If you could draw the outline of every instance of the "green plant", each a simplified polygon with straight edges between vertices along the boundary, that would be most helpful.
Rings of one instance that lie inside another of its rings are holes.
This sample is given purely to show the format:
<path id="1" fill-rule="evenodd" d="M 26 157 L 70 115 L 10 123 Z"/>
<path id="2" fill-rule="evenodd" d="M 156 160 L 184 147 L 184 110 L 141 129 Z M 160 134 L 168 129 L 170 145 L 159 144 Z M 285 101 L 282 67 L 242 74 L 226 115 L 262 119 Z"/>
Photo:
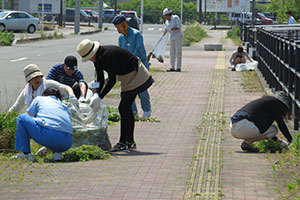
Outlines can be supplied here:
<path id="1" fill-rule="evenodd" d="M 293 138 L 294 141 L 291 146 L 290 148 L 292 149 L 295 155 L 296 156 L 300 156 L 300 133 L 296 133 L 294 136 L 294 140 Z"/>
<path id="2" fill-rule="evenodd" d="M 14 148 L 15 140 L 16 126 L 17 116 L 18 116 L 17 112 L 13 111 L 10 115 L 10 116 L 5 119 L 6 113 L 2 113 L 0 116 L 0 150 L 2 151 L 13 150 Z"/>
<path id="3" fill-rule="evenodd" d="M 227 38 L 231 38 L 235 45 L 240 46 L 242 43 L 240 37 L 241 37 L 240 30 L 238 27 L 234 26 L 231 30 L 227 32 Z"/>
<path id="4" fill-rule="evenodd" d="M 203 27 L 199 24 L 193 24 L 195 25 L 190 25 L 186 27 L 183 33 L 184 37 L 184 40 L 188 40 L 191 44 L 192 43 L 198 42 L 207 36 L 207 34 Z"/>
<path id="5" fill-rule="evenodd" d="M 281 152 L 282 148 L 281 147 L 280 142 L 276 141 L 271 140 L 273 139 L 270 139 L 266 140 L 261 140 L 255 143 L 254 142 L 254 147 L 258 148 L 260 151 L 261 152 L 268 152 L 275 153 L 277 151 Z"/>
<path id="6" fill-rule="evenodd" d="M 7 32 L 7 29 L 6 31 L 2 33 L 0 31 L 0 43 L 1 45 L 10 46 L 14 40 L 15 36 L 13 33 L 14 32 Z"/>
<path id="7" fill-rule="evenodd" d="M 83 145 L 81 146 L 76 148 L 72 148 L 67 151 L 63 153 L 63 161 L 67 162 L 80 161 L 85 161 L 102 159 L 106 159 L 110 158 L 110 155 L 97 146 L 95 145 Z"/>
<path id="8" fill-rule="evenodd" d="M 108 109 L 109 114 L 108 116 L 108 120 L 113 122 L 117 122 L 120 121 L 120 114 L 117 108 L 107 107 Z"/>

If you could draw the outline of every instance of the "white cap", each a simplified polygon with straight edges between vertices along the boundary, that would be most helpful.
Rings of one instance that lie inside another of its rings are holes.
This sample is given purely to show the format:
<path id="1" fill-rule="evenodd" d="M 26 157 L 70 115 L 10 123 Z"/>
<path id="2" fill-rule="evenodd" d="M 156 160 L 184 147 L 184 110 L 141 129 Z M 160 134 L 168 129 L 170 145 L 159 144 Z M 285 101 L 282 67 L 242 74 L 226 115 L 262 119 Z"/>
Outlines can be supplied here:
<path id="1" fill-rule="evenodd" d="M 163 11 L 163 16 L 167 15 L 173 12 L 172 11 L 172 10 L 168 8 L 165 8 Z"/>

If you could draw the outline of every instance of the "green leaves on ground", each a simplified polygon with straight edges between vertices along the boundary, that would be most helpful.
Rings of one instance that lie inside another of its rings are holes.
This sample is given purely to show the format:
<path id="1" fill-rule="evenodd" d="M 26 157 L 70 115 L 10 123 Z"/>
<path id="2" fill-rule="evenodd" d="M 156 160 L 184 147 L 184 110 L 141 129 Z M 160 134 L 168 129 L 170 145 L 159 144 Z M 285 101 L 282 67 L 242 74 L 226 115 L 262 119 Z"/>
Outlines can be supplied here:
<path id="1" fill-rule="evenodd" d="M 95 145 L 83 145 L 81 146 L 76 148 L 72 148 L 63 153 L 63 161 L 65 162 L 82 161 L 97 160 L 102 159 L 106 159 L 110 158 L 110 155 L 97 146 Z"/>
<path id="2" fill-rule="evenodd" d="M 0 116 L 0 151 L 9 151 L 14 149 L 15 141 L 16 123 L 18 114 L 14 110 L 5 120 L 6 113 L 2 113 Z"/>
<path id="3" fill-rule="evenodd" d="M 268 152 L 275 153 L 277 151 L 281 151 L 282 147 L 281 149 L 280 142 L 276 141 L 271 140 L 273 139 L 269 139 L 267 140 L 262 140 L 255 143 L 254 142 L 254 147 L 258 148 L 260 151 L 261 152 Z"/>
<path id="4" fill-rule="evenodd" d="M 13 33 L 14 32 L 3 31 L 5 32 L 0 32 L 0 45 L 6 46 L 10 46 L 14 40 L 15 36 Z"/>

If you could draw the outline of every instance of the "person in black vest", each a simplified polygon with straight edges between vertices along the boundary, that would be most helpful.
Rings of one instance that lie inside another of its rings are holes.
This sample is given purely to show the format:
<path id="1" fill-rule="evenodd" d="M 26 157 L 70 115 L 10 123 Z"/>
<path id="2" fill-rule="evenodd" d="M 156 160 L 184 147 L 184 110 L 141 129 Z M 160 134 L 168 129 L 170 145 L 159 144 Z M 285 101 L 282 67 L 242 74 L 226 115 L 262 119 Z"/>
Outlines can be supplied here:
<path id="1" fill-rule="evenodd" d="M 120 81 L 121 87 L 121 100 L 118 108 L 121 116 L 121 134 L 119 142 L 111 149 L 112 152 L 119 151 L 126 151 L 137 148 L 134 139 L 134 115 L 131 106 L 134 100 L 138 94 L 148 89 L 154 81 L 149 72 L 138 58 L 138 57 L 126 50 L 118 46 L 110 45 L 100 46 L 100 43 L 96 41 L 92 41 L 88 39 L 84 39 L 77 47 L 77 51 L 82 58 L 82 62 L 92 61 L 95 67 L 99 86 L 96 90 L 96 92 L 91 99 L 90 106 L 96 109 L 100 105 L 99 103 L 112 88 L 117 80 Z M 104 88 L 104 71 L 108 72 L 108 81 Z"/>
<path id="2" fill-rule="evenodd" d="M 284 121 L 284 119 L 290 118 L 290 107 L 291 103 L 289 97 L 285 93 L 281 91 L 277 91 L 274 96 L 266 96 L 252 101 L 247 104 L 236 112 L 231 118 L 230 130 L 233 137 L 244 140 L 241 145 L 242 150 L 252 152 L 258 152 L 260 151 L 252 146 L 254 142 L 271 138 L 275 141 L 281 142 L 281 147 L 287 147 L 288 143 L 286 141 L 278 139 L 277 136 L 278 130 L 277 126 L 272 123 L 276 121 L 278 126 L 280 130 L 290 144 L 292 141 L 292 137 Z"/>

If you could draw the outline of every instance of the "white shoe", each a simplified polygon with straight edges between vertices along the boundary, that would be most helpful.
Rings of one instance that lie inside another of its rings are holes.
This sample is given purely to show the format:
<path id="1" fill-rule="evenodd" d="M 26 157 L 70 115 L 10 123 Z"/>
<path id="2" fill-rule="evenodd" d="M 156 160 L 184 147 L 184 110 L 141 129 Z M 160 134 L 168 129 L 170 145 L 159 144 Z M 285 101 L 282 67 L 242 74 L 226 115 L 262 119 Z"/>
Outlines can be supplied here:
<path id="1" fill-rule="evenodd" d="M 52 160 L 53 159 L 55 161 L 61 161 L 62 159 L 62 153 L 60 152 L 53 152 Z"/>
<path id="2" fill-rule="evenodd" d="M 151 115 L 151 110 L 149 111 L 144 112 L 143 117 L 144 118 L 149 118 Z"/>
<path id="3" fill-rule="evenodd" d="M 47 154 L 47 148 L 46 147 L 42 147 L 37 151 L 36 155 L 41 156 L 43 156 Z"/>
<path id="4" fill-rule="evenodd" d="M 285 140 L 281 140 L 280 145 L 282 148 L 288 148 L 288 144 Z"/>
<path id="5" fill-rule="evenodd" d="M 15 159 L 27 159 L 29 161 L 34 161 L 34 157 L 33 154 L 29 153 L 28 154 L 24 154 L 23 152 L 13 157 Z"/>

